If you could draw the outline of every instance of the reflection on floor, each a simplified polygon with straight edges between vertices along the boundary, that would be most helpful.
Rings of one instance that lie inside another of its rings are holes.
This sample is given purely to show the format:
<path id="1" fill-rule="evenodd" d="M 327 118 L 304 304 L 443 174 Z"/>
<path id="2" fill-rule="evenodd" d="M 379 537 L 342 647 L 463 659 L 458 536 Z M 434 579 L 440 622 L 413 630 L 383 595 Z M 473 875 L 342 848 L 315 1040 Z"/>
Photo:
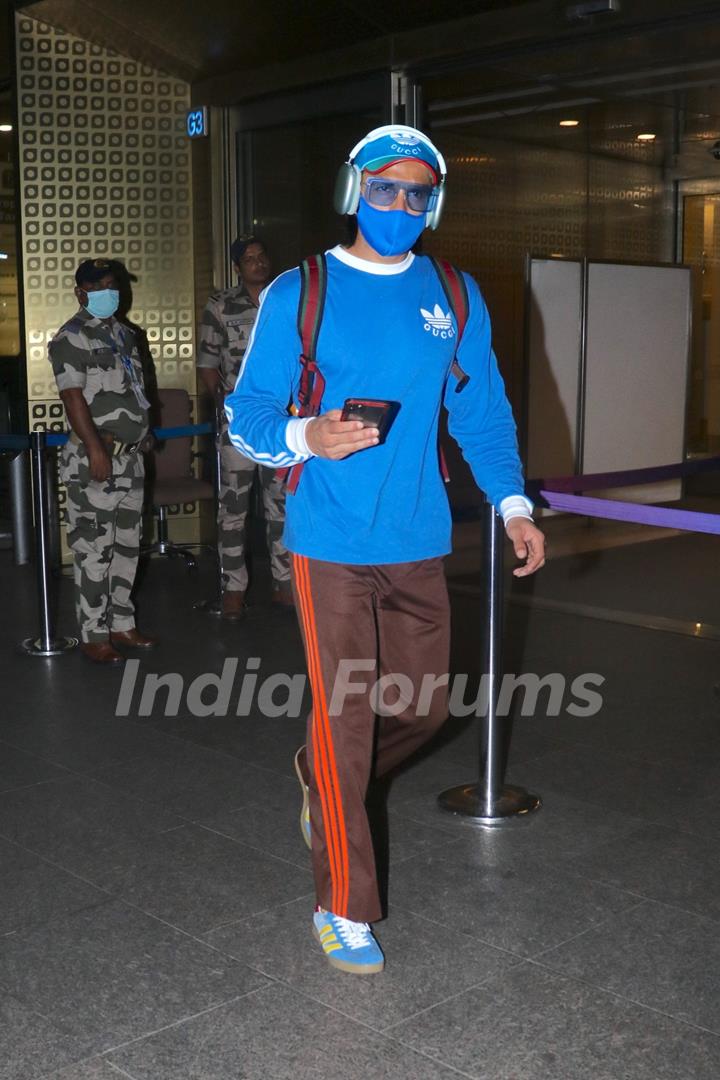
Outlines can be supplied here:
<path id="1" fill-rule="evenodd" d="M 75 653 L 49 662 L 17 655 L 14 645 L 34 630 L 33 568 L 14 569 L 0 552 L 0 586 L 10 617 L 0 627 L 0 936 L 0 1026 L 3 1033 L 2 1080 L 236 1080 L 450 1080 L 454 1077 L 498 1080 L 715 1080 L 720 1073 L 720 1004 L 717 993 L 720 911 L 718 776 L 720 660 L 717 643 L 510 604 L 504 656 L 508 672 L 555 676 L 555 690 L 517 701 L 509 750 L 507 781 L 539 791 L 545 804 L 536 816 L 503 831 L 480 831 L 437 810 L 437 792 L 476 777 L 480 721 L 472 716 L 451 718 L 442 736 L 396 778 L 376 823 L 380 860 L 389 846 L 388 918 L 376 928 L 388 960 L 385 974 L 360 980 L 329 969 L 311 937 L 312 878 L 297 822 L 299 807 L 291 756 L 303 739 L 303 718 L 263 717 L 255 695 L 249 715 L 236 716 L 238 692 L 250 657 L 260 657 L 260 674 L 305 672 L 294 619 L 269 607 L 265 567 L 259 564 L 254 603 L 246 622 L 229 626 L 192 611 L 192 603 L 212 588 L 209 564 L 194 578 L 179 565 L 158 561 L 147 568 L 140 592 L 140 626 L 163 639 L 157 651 L 124 672 L 98 670 Z M 543 579 L 521 585 L 526 595 L 645 610 L 680 618 L 718 613 L 716 538 L 688 535 L 560 552 L 570 529 L 550 523 L 553 557 Z M 469 673 L 468 710 L 477 676 L 481 597 L 453 591 L 454 673 Z M 187 697 L 191 682 L 206 674 L 222 675 L 227 657 L 238 659 L 229 705 L 213 710 L 214 689 Z M 472 582 L 478 543 L 469 525 L 449 569 L 454 583 Z M 577 689 L 588 673 L 599 677 L 602 708 L 584 716 Z M 177 703 L 162 689 L 151 702 L 146 676 L 174 674 L 182 688 Z M 59 631 L 72 632 L 71 581 L 59 582 Z"/>

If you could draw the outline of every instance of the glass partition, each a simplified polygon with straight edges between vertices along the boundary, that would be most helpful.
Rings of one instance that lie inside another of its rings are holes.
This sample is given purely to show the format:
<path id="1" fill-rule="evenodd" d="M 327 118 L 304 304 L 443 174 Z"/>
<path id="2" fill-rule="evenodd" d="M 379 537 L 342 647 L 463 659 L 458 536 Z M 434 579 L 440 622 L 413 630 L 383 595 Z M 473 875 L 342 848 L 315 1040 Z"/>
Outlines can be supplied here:
<path id="1" fill-rule="evenodd" d="M 337 170 L 351 148 L 367 131 L 384 122 L 379 103 L 377 109 L 345 115 L 307 118 L 290 124 L 256 129 L 243 136 L 245 162 L 243 173 L 251 189 L 249 231 L 257 231 L 266 241 L 276 274 L 297 264 L 307 255 L 324 250 L 345 239 L 344 223 L 333 210 L 333 190 Z"/>
<path id="2" fill-rule="evenodd" d="M 720 190 L 716 193 L 686 195 L 683 200 L 683 230 L 682 259 L 692 268 L 694 281 L 693 298 L 693 335 L 689 384 L 688 423 L 688 449 L 690 453 L 720 453 Z"/>

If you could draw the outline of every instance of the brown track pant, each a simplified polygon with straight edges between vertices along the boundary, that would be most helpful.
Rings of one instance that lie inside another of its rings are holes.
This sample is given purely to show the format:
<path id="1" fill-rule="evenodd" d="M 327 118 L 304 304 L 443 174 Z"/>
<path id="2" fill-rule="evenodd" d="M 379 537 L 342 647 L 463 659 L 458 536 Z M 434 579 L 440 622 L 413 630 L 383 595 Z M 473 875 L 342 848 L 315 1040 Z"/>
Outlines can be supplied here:
<path id="1" fill-rule="evenodd" d="M 331 912 L 359 922 L 371 922 L 382 917 L 365 797 L 371 775 L 380 776 L 397 765 L 431 736 L 446 719 L 449 652 L 449 602 L 441 558 L 399 564 L 355 565 L 324 562 L 293 554 L 291 565 L 298 615 L 304 642 L 313 701 L 307 732 L 307 781 L 309 785 L 313 865 L 318 903 Z M 394 674 L 399 678 L 383 680 L 383 701 L 389 716 L 379 709 L 376 751 L 373 762 L 377 699 L 370 694 L 377 679 Z M 432 692 L 431 677 L 438 677 L 438 687 Z"/>

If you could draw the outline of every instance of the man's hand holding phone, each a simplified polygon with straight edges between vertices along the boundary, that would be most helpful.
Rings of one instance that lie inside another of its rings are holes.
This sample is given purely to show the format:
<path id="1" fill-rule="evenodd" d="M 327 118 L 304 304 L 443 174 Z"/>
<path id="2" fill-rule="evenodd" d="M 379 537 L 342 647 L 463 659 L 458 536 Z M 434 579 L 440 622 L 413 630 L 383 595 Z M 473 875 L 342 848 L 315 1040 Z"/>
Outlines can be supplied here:
<path id="1" fill-rule="evenodd" d="M 341 459 L 351 454 L 383 442 L 400 407 L 398 402 L 374 399 L 347 398 L 342 410 L 330 410 L 307 425 L 305 436 L 308 447 L 318 456 Z"/>
<path id="2" fill-rule="evenodd" d="M 335 460 L 343 459 L 351 454 L 378 444 L 379 434 L 377 427 L 367 427 L 361 420 L 342 420 L 343 409 L 333 409 L 311 420 L 305 428 L 305 437 L 308 447 L 314 455 Z"/>

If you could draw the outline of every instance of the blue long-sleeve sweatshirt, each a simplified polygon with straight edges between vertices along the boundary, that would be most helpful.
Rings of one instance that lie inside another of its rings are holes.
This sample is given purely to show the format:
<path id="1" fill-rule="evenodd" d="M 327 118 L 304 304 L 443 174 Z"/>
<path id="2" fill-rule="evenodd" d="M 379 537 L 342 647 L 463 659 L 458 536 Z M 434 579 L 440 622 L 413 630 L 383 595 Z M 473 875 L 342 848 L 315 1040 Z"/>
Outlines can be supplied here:
<path id="1" fill-rule="evenodd" d="M 280 468 L 306 460 L 296 493 L 287 495 L 284 543 L 290 551 L 315 559 L 354 564 L 381 564 L 420 560 L 449 553 L 451 546 L 451 518 L 438 456 L 438 420 L 443 399 L 449 413 L 449 431 L 458 442 L 478 484 L 495 506 L 524 490 L 514 421 L 491 345 L 490 317 L 475 280 L 464 274 L 469 298 L 469 316 L 456 358 L 469 380 L 460 393 L 451 366 L 455 357 L 457 325 L 430 259 L 410 254 L 401 264 L 369 263 L 337 247 L 327 254 L 327 293 L 316 357 L 326 382 L 321 411 L 342 407 L 346 397 L 383 399 L 401 403 L 385 442 L 338 461 L 316 457 L 290 448 L 299 440 L 288 440 L 288 427 L 302 422 L 289 419 L 288 402 L 298 403 L 301 346 L 297 318 L 301 279 L 297 268 L 280 275 L 264 292 L 252 337 L 234 390 L 226 400 L 230 440 L 239 451 L 261 465 Z"/>

